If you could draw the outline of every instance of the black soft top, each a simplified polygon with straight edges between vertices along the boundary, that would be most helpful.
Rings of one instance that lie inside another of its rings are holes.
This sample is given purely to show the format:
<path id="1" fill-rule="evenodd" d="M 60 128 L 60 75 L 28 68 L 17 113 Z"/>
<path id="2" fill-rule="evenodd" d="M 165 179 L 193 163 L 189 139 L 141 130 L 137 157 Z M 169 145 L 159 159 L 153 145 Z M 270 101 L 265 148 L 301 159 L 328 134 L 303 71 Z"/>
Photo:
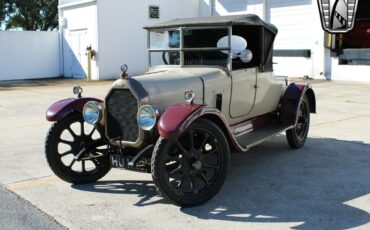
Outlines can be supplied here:
<path id="1" fill-rule="evenodd" d="M 222 16 L 190 18 L 176 19 L 169 21 L 148 26 L 144 27 L 144 29 L 161 29 L 174 27 L 185 26 L 225 26 L 236 25 L 257 26 L 261 26 L 266 28 L 272 32 L 273 34 L 277 34 L 278 30 L 274 25 L 265 22 L 256 15 L 250 14 L 246 14 L 242 15 Z"/>

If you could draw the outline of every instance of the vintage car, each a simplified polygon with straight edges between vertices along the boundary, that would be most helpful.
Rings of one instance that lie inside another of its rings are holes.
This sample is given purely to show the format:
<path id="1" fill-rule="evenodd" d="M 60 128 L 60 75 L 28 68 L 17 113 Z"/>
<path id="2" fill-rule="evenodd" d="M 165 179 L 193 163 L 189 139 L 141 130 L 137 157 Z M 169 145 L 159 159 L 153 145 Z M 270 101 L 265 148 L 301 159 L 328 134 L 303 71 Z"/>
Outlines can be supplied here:
<path id="1" fill-rule="evenodd" d="M 301 84 L 288 84 L 287 78 L 274 76 L 273 71 L 272 55 L 274 39 L 278 31 L 276 27 L 263 21 L 256 15 L 231 16 L 202 18 L 180 19 L 147 27 L 149 71 L 139 76 L 130 76 L 126 75 L 127 65 L 122 66 L 122 76 L 114 82 L 104 101 L 99 99 L 81 96 L 82 91 L 81 87 L 75 87 L 74 92 L 78 97 L 59 101 L 49 107 L 45 118 L 53 122 L 46 139 L 46 157 L 49 165 L 55 174 L 63 180 L 72 183 L 90 183 L 98 180 L 108 173 L 112 167 L 116 167 L 151 173 L 158 192 L 165 198 L 178 205 L 185 207 L 199 205 L 211 199 L 221 188 L 225 180 L 229 167 L 230 152 L 246 152 L 252 147 L 275 135 L 286 132 L 287 141 L 292 148 L 301 148 L 305 143 L 310 125 L 310 113 L 316 113 L 315 94 L 309 86 Z"/>

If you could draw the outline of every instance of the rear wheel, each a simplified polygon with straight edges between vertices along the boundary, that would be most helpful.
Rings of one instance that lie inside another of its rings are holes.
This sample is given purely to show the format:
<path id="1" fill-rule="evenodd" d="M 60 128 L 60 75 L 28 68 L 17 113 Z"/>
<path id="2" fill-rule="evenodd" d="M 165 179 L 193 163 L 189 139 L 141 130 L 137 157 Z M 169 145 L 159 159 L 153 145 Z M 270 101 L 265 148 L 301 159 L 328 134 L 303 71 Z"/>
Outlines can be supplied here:
<path id="1" fill-rule="evenodd" d="M 176 204 L 185 207 L 193 206 L 201 204 L 209 200 L 219 191 L 223 184 L 229 167 L 230 152 L 227 140 L 222 131 L 213 123 L 207 120 L 199 119 L 190 126 L 180 137 L 175 140 L 167 140 L 161 137 L 158 140 L 152 156 L 152 176 L 158 191 L 162 196 Z"/>
<path id="2" fill-rule="evenodd" d="M 104 136 L 98 132 L 95 127 L 84 122 L 82 115 L 77 113 L 74 113 L 53 124 L 50 128 L 46 138 L 45 147 L 45 153 L 48 164 L 54 173 L 63 180 L 70 183 L 85 183 L 94 182 L 106 175 L 111 170 L 110 160 L 107 154 L 107 145 L 102 141 Z M 91 149 L 80 159 L 75 159 L 79 152 L 85 148 Z"/>
<path id="3" fill-rule="evenodd" d="M 293 149 L 297 149 L 302 147 L 305 144 L 307 137 L 309 129 L 310 119 L 310 111 L 308 99 L 305 95 L 301 103 L 298 116 L 298 121 L 295 127 L 291 129 L 286 131 L 286 135 L 288 143 Z"/>

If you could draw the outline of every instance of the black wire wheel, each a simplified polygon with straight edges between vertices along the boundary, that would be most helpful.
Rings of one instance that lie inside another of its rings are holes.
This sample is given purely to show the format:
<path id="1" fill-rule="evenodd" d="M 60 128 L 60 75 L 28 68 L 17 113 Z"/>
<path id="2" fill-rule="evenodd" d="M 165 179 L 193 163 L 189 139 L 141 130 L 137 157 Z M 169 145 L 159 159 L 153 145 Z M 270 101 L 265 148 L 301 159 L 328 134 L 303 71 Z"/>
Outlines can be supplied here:
<path id="1" fill-rule="evenodd" d="M 98 131 L 95 127 L 86 123 L 80 113 L 73 113 L 62 119 L 53 123 L 48 132 L 45 144 L 45 153 L 47 161 L 51 169 L 58 177 L 67 182 L 77 184 L 95 182 L 107 174 L 111 168 L 110 160 L 107 153 L 108 147 L 105 141 L 104 135 Z"/>
<path id="2" fill-rule="evenodd" d="M 229 166 L 230 151 L 226 137 L 217 125 L 205 119 L 199 119 L 189 126 L 180 137 L 173 140 L 167 140 L 161 137 L 158 140 L 152 156 L 152 176 L 158 191 L 165 198 L 182 207 L 189 207 L 199 205 L 211 199 L 221 188 L 225 180 Z"/>
<path id="3" fill-rule="evenodd" d="M 310 121 L 310 109 L 308 99 L 305 95 L 300 105 L 299 111 L 298 114 L 298 119 L 297 123 L 295 127 L 291 129 L 286 131 L 286 134 L 287 140 L 290 146 L 295 149 L 301 148 L 305 143 L 307 138 L 309 129 Z"/>

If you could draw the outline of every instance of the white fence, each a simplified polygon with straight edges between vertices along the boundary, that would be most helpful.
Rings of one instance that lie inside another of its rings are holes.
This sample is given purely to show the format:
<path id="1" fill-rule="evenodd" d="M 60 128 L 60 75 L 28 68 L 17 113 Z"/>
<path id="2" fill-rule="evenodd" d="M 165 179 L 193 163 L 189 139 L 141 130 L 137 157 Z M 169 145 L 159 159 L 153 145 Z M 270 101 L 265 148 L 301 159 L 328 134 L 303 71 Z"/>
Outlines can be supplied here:
<path id="1" fill-rule="evenodd" d="M 57 77 L 61 75 L 61 65 L 59 43 L 59 39 L 58 32 L 21 31 L 0 31 L 0 81 L 3 80 L 29 79 L 44 78 Z"/>

